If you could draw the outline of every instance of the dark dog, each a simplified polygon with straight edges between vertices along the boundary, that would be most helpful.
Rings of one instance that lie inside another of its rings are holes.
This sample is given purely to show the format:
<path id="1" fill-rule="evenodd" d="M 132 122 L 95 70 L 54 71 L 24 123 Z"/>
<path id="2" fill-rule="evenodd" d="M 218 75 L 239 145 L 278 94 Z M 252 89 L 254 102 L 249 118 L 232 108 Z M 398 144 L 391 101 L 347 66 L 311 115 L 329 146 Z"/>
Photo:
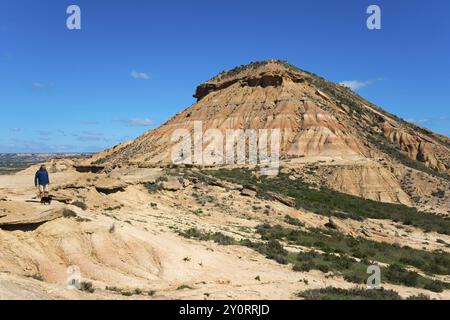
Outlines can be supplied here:
<path id="1" fill-rule="evenodd" d="M 50 196 L 46 196 L 48 197 L 42 197 L 41 200 L 41 204 L 44 205 L 51 205 L 52 199 L 52 197 Z"/>

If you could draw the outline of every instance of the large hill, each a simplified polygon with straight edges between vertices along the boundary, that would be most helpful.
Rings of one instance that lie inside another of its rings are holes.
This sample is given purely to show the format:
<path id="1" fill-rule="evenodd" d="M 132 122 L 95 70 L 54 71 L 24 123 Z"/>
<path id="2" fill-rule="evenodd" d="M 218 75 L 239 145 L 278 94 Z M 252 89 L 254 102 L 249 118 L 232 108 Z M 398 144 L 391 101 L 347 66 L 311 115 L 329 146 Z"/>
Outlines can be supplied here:
<path id="1" fill-rule="evenodd" d="M 446 137 L 409 123 L 385 111 L 361 97 L 348 88 L 331 82 L 279 60 L 269 60 L 261 62 L 255 62 L 226 71 L 198 86 L 195 93 L 196 103 L 178 114 L 156 129 L 147 132 L 137 139 L 95 156 L 93 162 L 112 168 L 118 165 L 136 165 L 141 167 L 170 164 L 173 144 L 170 137 L 176 129 L 193 130 L 195 121 L 202 121 L 203 130 L 218 129 L 225 134 L 228 129 L 281 129 L 281 158 L 288 165 L 296 159 L 311 163 L 321 163 L 326 160 L 334 162 L 325 169 L 315 171 L 311 178 L 340 191 L 379 201 L 413 204 L 433 210 L 439 205 L 435 199 L 423 199 L 432 187 L 437 192 L 448 184 L 450 169 L 450 140 Z M 446 212 L 449 208 L 445 206 L 439 211 Z M 299 170 L 304 166 L 296 165 Z"/>

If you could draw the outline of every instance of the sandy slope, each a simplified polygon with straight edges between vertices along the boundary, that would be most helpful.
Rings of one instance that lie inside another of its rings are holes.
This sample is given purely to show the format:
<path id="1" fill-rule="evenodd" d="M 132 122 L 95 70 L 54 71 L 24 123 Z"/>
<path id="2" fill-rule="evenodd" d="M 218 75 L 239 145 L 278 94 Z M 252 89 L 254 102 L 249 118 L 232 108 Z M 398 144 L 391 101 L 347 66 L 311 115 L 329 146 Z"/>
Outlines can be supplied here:
<path id="1" fill-rule="evenodd" d="M 339 277 L 328 277 L 317 271 L 306 273 L 293 272 L 291 266 L 282 266 L 250 249 L 238 246 L 221 246 L 211 242 L 200 242 L 183 238 L 175 232 L 194 226 L 207 231 L 219 231 L 237 238 L 255 238 L 253 227 L 265 221 L 281 223 L 286 214 L 299 218 L 309 227 L 322 227 L 327 221 L 324 217 L 290 208 L 278 202 L 269 202 L 242 196 L 239 191 L 208 185 L 195 186 L 190 184 L 177 191 L 160 191 L 150 194 L 141 183 L 154 180 L 164 172 L 160 169 L 121 169 L 108 175 L 81 174 L 70 170 L 52 175 L 54 192 L 87 202 L 88 209 L 84 211 L 74 206 L 55 202 L 49 207 L 23 201 L 33 197 L 35 191 L 32 185 L 32 170 L 12 176 L 0 176 L 1 194 L 9 200 L 0 202 L 0 208 L 10 208 L 10 216 L 18 214 L 15 209 L 30 209 L 22 219 L 22 223 L 46 214 L 45 211 L 67 208 L 77 213 L 77 218 L 56 218 L 28 231 L 0 230 L 0 299 L 129 299 L 124 296 L 103 290 L 108 286 L 130 291 L 138 288 L 145 291 L 156 290 L 156 295 L 152 297 L 142 295 L 131 297 L 135 299 L 293 299 L 297 291 L 328 286 L 348 288 L 355 286 Z M 429 250 L 436 249 L 435 234 L 426 234 L 412 227 L 407 237 L 395 234 L 397 230 L 392 222 L 369 221 L 364 227 L 371 232 L 374 240 L 396 242 L 422 248 L 424 241 L 429 240 Z M 66 289 L 67 268 L 73 265 L 79 266 L 84 281 L 92 282 L 97 291 L 93 294 Z M 436 298 L 450 298 L 449 291 L 437 295 L 423 290 L 386 285 L 405 296 L 422 292 Z M 357 222 L 340 222 L 343 232 L 357 235 L 361 227 Z M 96 188 L 106 185 L 125 185 L 123 191 L 107 194 L 99 193 Z M 264 215 L 251 208 L 268 205 L 272 208 L 269 215 Z M 202 206 L 198 202 L 198 196 L 211 200 Z M 42 275 L 44 282 L 31 279 L 32 275 Z M 189 289 L 177 290 L 185 284 Z"/>

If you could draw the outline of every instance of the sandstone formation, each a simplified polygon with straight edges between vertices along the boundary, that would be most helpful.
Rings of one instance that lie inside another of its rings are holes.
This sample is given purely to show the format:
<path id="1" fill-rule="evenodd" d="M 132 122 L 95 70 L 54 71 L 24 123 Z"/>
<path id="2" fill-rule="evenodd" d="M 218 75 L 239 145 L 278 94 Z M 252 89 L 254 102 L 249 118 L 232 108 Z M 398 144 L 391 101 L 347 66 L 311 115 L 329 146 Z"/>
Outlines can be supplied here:
<path id="1" fill-rule="evenodd" d="M 177 129 L 186 129 L 193 133 L 194 123 L 201 121 L 203 133 L 209 129 L 219 129 L 225 136 L 228 129 L 281 129 L 281 159 L 288 163 L 301 158 L 303 162 L 316 163 L 320 160 L 328 164 L 310 172 L 314 175 L 321 178 L 319 182 L 339 191 L 378 201 L 421 206 L 415 192 L 407 192 L 401 184 L 404 177 L 400 172 L 404 168 L 414 169 L 414 175 L 422 172 L 444 184 L 449 180 L 450 152 L 448 138 L 406 122 L 363 99 L 349 89 L 331 82 L 279 60 L 268 60 L 238 67 L 222 73 L 197 87 L 195 95 L 197 102 L 156 129 L 147 132 L 140 137 L 99 154 L 90 159 L 90 163 L 110 169 L 119 166 L 153 167 L 170 165 L 172 148 L 171 134 Z M 303 166 L 297 166 L 298 171 L 302 170 Z M 447 210 L 434 207 L 434 210 Z"/>
<path id="2" fill-rule="evenodd" d="M 347 88 L 332 83 L 315 75 L 278 60 L 269 60 L 243 66 L 224 72 L 197 87 L 195 95 L 198 102 L 176 115 L 157 129 L 148 132 L 135 140 L 116 147 L 94 157 L 91 161 L 112 166 L 120 164 L 154 165 L 171 163 L 171 135 L 174 130 L 182 128 L 192 131 L 194 121 L 202 121 L 204 132 L 208 129 L 220 129 L 225 135 L 226 129 L 280 129 L 282 133 L 281 148 L 281 157 L 313 157 L 317 156 L 352 159 L 382 157 L 393 159 L 391 149 L 440 173 L 449 173 L 450 163 L 448 140 L 404 121 L 386 112 L 360 97 Z"/>

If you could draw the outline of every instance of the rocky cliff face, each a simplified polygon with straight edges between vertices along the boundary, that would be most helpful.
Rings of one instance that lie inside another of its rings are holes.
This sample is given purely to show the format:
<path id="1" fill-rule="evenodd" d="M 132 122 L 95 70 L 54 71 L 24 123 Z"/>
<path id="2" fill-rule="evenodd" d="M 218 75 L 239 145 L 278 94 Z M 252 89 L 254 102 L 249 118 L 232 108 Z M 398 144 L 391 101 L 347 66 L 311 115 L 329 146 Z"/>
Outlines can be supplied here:
<path id="1" fill-rule="evenodd" d="M 385 165 L 383 170 L 377 169 L 370 173 L 365 170 L 356 170 L 352 180 L 360 178 L 359 182 L 352 182 L 353 187 L 336 184 L 338 189 L 349 189 L 352 193 L 377 200 L 410 203 L 402 190 L 388 190 L 386 195 L 380 194 L 381 190 L 370 190 L 370 184 L 363 183 L 370 177 L 370 181 L 383 181 L 387 175 L 385 171 L 392 165 L 399 165 L 447 179 L 450 172 L 450 151 L 448 139 L 406 122 L 372 104 L 345 87 L 330 82 L 313 74 L 301 70 L 285 62 L 274 60 L 254 63 L 223 72 L 214 78 L 198 86 L 194 95 L 198 100 L 194 105 L 179 113 L 160 127 L 146 133 L 132 142 L 97 156 L 94 161 L 111 167 L 129 164 L 144 166 L 167 164 L 171 163 L 171 135 L 174 130 L 183 128 L 192 131 L 194 121 L 202 121 L 202 130 L 218 129 L 225 133 L 229 129 L 281 129 L 281 159 L 305 158 L 315 162 L 318 156 L 336 160 L 384 159 Z M 335 181 L 339 180 L 340 173 L 349 176 L 348 171 L 339 169 L 333 176 Z"/>

